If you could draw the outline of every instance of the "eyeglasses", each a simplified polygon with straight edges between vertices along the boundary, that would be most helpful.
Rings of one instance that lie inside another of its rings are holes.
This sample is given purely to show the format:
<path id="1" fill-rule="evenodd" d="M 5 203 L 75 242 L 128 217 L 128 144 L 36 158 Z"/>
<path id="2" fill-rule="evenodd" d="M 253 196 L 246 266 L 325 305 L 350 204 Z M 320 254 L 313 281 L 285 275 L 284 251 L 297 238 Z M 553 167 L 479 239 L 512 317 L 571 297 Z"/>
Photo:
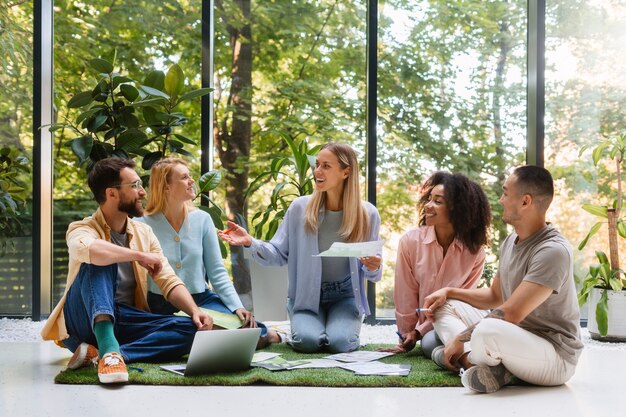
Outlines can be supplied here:
<path id="1" fill-rule="evenodd" d="M 120 184 L 113 187 L 116 188 L 120 188 L 125 186 L 129 186 L 134 189 L 136 190 L 140 188 L 143 188 L 143 183 L 141 179 L 138 179 L 138 180 L 128 183 Z"/>

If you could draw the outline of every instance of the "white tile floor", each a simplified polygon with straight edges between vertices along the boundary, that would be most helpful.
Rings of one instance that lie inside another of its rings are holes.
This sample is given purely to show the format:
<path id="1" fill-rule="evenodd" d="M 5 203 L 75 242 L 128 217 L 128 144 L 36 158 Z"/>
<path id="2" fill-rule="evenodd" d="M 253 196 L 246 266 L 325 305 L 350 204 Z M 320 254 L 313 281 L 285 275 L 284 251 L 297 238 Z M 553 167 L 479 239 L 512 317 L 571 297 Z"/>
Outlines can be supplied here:
<path id="1" fill-rule="evenodd" d="M 428 417 L 449 416 L 529 416 L 533 417 L 554 416 L 607 416 L 624 415 L 624 376 L 626 372 L 626 351 L 593 346 L 584 350 L 576 375 L 564 386 L 550 388 L 530 387 L 507 387 L 495 394 L 483 395 L 471 394 L 463 388 L 427 388 L 417 389 L 395 388 L 323 388 L 262 386 L 220 387 L 123 386 L 119 387 L 55 385 L 52 379 L 64 366 L 70 356 L 69 352 L 49 342 L 0 342 L 0 416 L 60 416 L 108 417 L 115 416 L 219 417 L 260 416 L 320 417 L 327 416 L 385 417 L 412 416 Z"/>

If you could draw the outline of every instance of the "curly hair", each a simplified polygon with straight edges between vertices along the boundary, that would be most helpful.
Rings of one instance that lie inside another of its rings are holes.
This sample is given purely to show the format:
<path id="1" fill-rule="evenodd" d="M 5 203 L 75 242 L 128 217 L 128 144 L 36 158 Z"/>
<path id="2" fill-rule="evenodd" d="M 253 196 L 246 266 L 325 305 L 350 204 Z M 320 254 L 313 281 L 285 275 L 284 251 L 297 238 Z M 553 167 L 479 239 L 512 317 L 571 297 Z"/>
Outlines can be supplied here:
<path id="1" fill-rule="evenodd" d="M 418 205 L 420 219 L 419 225 L 425 225 L 425 207 L 429 200 L 430 194 L 433 188 L 438 185 L 443 185 L 445 198 L 449 213 L 449 217 L 457 237 L 472 253 L 476 253 L 481 247 L 488 244 L 488 229 L 491 223 L 491 211 L 488 199 L 481 186 L 464 175 L 459 173 L 452 174 L 448 172 L 438 171 L 426 180 L 421 189 L 421 195 Z"/>

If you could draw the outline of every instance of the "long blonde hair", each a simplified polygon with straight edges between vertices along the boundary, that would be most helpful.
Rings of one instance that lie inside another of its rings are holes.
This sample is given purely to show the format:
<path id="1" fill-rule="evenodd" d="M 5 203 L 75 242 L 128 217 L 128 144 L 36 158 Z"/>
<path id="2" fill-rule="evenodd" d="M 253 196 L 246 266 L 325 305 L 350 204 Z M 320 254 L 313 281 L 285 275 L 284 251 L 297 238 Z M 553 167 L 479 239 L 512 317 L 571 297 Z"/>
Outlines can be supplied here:
<path id="1" fill-rule="evenodd" d="M 368 214 L 361 200 L 359 180 L 359 165 L 354 150 L 348 145 L 341 143 L 331 143 L 324 144 L 320 151 L 325 149 L 333 153 L 337 158 L 342 169 L 350 167 L 348 176 L 344 181 L 344 186 L 342 198 L 343 204 L 343 217 L 339 235 L 347 242 L 355 242 L 366 241 L 369 237 L 370 226 Z M 321 192 L 315 189 L 310 200 L 307 204 L 305 214 L 305 230 L 310 233 L 315 233 L 319 225 L 319 213 L 321 209 L 325 209 L 326 199 L 326 192 Z"/>
<path id="2" fill-rule="evenodd" d="M 147 204 L 144 212 L 149 215 L 159 213 L 163 213 L 168 207 L 166 191 L 167 187 L 171 180 L 172 169 L 179 164 L 188 167 L 187 162 L 180 158 L 168 157 L 158 161 L 151 167 Z M 183 208 L 186 217 L 187 212 L 196 209 L 192 201 L 188 201 Z"/>

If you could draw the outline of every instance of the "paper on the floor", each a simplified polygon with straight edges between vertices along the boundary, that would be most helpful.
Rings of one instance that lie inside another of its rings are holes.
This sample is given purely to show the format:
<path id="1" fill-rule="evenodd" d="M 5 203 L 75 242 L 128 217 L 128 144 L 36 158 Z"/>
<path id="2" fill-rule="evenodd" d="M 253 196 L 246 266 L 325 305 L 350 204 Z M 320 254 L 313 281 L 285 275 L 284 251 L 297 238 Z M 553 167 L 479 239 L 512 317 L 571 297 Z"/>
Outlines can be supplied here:
<path id="1" fill-rule="evenodd" d="M 322 359 L 311 359 L 308 363 L 300 365 L 290 368 L 291 369 L 297 369 L 320 368 L 326 368 L 341 367 L 344 363 L 335 360 L 320 358 Z"/>
<path id="2" fill-rule="evenodd" d="M 325 357 L 325 359 L 329 359 L 336 360 L 342 362 L 365 362 L 377 360 L 395 354 L 390 352 L 366 351 L 353 351 L 351 352 L 334 354 Z"/>
<path id="3" fill-rule="evenodd" d="M 368 362 L 357 362 L 345 364 L 341 366 L 344 369 L 352 371 L 359 375 L 380 375 L 382 376 L 387 375 L 408 376 L 412 365 L 406 364 L 388 364 L 377 361 L 370 361 Z"/>
<path id="4" fill-rule="evenodd" d="M 255 352 L 251 361 L 252 363 L 261 362 L 271 359 L 275 357 L 280 356 L 280 353 L 266 352 Z"/>
<path id="5" fill-rule="evenodd" d="M 279 356 L 277 356 L 270 359 L 263 361 L 257 362 L 253 362 L 250 366 L 264 368 L 272 371 L 285 370 L 294 369 L 292 368 L 296 366 L 305 364 L 309 362 L 309 360 L 299 360 L 289 361 Z"/>

